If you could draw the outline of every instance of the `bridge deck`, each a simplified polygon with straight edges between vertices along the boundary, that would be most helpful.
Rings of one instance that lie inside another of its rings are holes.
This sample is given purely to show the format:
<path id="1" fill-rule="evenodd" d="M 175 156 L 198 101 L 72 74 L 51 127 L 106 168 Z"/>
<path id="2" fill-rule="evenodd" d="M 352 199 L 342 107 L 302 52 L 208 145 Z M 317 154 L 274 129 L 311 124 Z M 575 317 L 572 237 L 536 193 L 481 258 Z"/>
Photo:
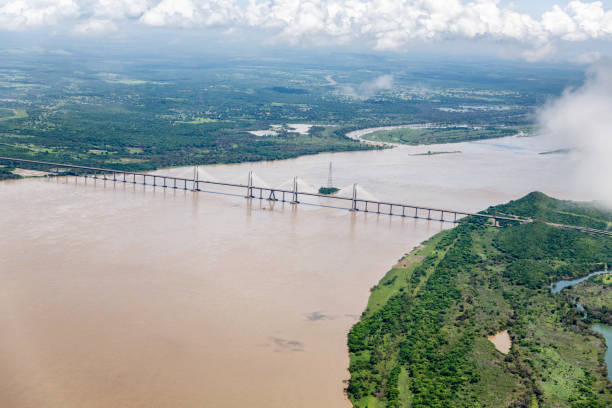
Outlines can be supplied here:
<path id="1" fill-rule="evenodd" d="M 248 198 L 257 198 L 278 201 L 285 201 L 288 194 L 291 198 L 291 202 L 299 203 L 299 197 L 314 197 L 351 203 L 351 210 L 377 213 L 403 217 L 422 218 L 447 222 L 456 222 L 462 217 L 470 216 L 486 219 L 493 219 L 496 223 L 500 221 L 524 223 L 533 222 L 529 219 L 515 218 L 507 216 L 493 215 L 457 210 L 438 208 L 386 201 L 367 200 L 356 197 L 351 198 L 328 195 L 244 184 L 233 183 L 205 180 L 198 180 L 162 175 L 67 164 L 5 157 L 0 157 L 0 162 L 7 162 L 13 165 L 17 163 L 43 167 L 47 168 L 49 172 L 54 172 L 59 175 L 59 169 L 65 169 L 74 171 L 75 175 L 87 177 L 91 175 L 96 179 L 100 173 L 102 179 L 106 180 L 154 186 L 164 188 L 173 188 L 194 191 L 202 191 L 199 185 L 223 186 L 244 189 Z M 612 237 L 612 232 L 583 227 L 548 223 L 553 226 L 604 235 Z M 432 219 L 432 212 L 440 217 Z M 147 183 L 147 178 L 152 179 L 153 183 Z M 163 184 L 158 184 L 157 179 L 163 180 Z M 253 192 L 259 192 L 259 197 L 254 196 Z M 423 217 L 423 212 L 427 212 L 427 217 Z M 405 210 L 414 210 L 410 214 Z M 137 178 L 142 178 L 142 182 L 137 181 Z M 374 205 L 376 210 L 371 210 Z M 450 215 L 452 219 L 445 217 Z"/>

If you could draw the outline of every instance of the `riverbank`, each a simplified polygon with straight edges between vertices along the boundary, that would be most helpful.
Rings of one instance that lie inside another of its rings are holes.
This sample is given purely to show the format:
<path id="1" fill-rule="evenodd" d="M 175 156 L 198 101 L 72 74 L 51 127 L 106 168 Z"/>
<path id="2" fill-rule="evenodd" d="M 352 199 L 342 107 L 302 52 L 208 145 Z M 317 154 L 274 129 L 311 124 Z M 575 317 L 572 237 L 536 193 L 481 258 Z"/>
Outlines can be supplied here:
<path id="1" fill-rule="evenodd" d="M 569 407 L 577 401 L 594 406 L 612 405 L 612 397 L 604 363 L 605 343 L 578 314 L 572 302 L 566 298 L 542 290 L 553 277 L 564 276 L 579 277 L 587 269 L 610 261 L 612 256 L 612 240 L 606 237 L 593 237 L 579 232 L 562 230 L 540 223 L 494 228 L 472 220 L 467 220 L 453 230 L 439 233 L 407 257 L 423 256 L 422 260 L 403 268 L 392 268 L 372 291 L 368 305 L 359 323 L 354 326 L 348 337 L 351 376 L 347 391 L 355 407 L 451 405 L 455 407 L 472 406 L 474 400 L 488 406 L 508 406 L 514 404 Z M 546 218 L 546 205 L 551 199 L 535 193 L 511 204 L 517 206 L 537 205 L 542 217 Z M 498 352 L 487 337 L 500 332 L 507 332 L 511 343 L 507 356 Z M 590 206 L 576 204 L 578 213 L 582 209 L 603 222 L 612 219 L 612 213 L 599 211 Z"/>

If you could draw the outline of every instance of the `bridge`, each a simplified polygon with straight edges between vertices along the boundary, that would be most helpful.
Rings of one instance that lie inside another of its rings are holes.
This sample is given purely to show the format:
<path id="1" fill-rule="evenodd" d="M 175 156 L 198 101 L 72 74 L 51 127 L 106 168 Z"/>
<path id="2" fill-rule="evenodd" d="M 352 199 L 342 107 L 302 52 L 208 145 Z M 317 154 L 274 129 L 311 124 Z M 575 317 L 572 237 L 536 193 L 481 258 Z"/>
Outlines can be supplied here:
<path id="1" fill-rule="evenodd" d="M 177 189 L 196 192 L 218 192 L 209 189 L 216 187 L 228 187 L 238 191 L 233 193 L 223 192 L 223 194 L 238 196 L 254 199 L 287 202 L 294 204 L 300 204 L 302 199 L 309 198 L 322 198 L 329 201 L 330 205 L 312 203 L 308 204 L 395 216 L 457 223 L 459 219 L 469 216 L 485 220 L 492 220 L 495 226 L 501 222 L 529 223 L 534 220 L 504 215 L 494 215 L 457 210 L 428 207 L 360 197 L 358 191 L 357 184 L 353 184 L 351 196 L 326 195 L 310 191 L 300 191 L 298 178 L 294 177 L 290 188 L 276 188 L 255 184 L 253 172 L 249 172 L 247 184 L 223 182 L 212 180 L 200 180 L 196 172 L 192 179 L 163 175 L 49 162 L 6 157 L 0 157 L 0 163 L 5 163 L 12 167 L 33 168 L 49 174 L 60 176 L 72 176 L 143 185 L 171 189 Z M 576 226 L 547 223 L 552 226 L 577 230 L 589 233 L 605 235 L 612 237 L 612 232 Z"/>

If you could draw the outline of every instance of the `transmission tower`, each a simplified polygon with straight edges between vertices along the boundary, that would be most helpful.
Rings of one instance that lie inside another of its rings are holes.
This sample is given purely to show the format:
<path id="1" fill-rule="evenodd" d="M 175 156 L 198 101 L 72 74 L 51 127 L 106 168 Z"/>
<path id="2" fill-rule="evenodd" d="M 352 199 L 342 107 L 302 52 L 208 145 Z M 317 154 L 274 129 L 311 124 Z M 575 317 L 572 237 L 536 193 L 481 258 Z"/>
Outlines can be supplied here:
<path id="1" fill-rule="evenodd" d="M 329 188 L 333 188 L 332 170 L 332 163 L 330 160 L 329 167 L 328 179 L 327 186 Z"/>

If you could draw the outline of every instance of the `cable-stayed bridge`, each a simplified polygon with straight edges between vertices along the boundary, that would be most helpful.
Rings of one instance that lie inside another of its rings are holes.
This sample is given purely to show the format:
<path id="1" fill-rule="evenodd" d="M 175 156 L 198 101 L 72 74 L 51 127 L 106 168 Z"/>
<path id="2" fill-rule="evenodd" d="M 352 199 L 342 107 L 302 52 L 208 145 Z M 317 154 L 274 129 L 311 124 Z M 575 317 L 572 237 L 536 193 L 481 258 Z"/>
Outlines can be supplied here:
<path id="1" fill-rule="evenodd" d="M 193 178 L 177 177 L 152 173 L 144 173 L 66 164 L 5 157 L 0 157 L 0 162 L 13 167 L 27 168 L 42 171 L 49 175 L 83 177 L 92 179 L 135 184 L 171 189 L 177 189 L 196 192 L 211 192 L 256 199 L 287 202 L 295 204 L 305 203 L 354 211 L 371 212 L 393 216 L 407 217 L 455 223 L 463 217 L 470 216 L 492 221 L 496 225 L 501 222 L 529 223 L 533 220 L 512 216 L 475 213 L 454 209 L 444 209 L 412 204 L 378 200 L 375 196 L 356 183 L 342 188 L 334 195 L 321 195 L 315 187 L 297 176 L 276 187 L 271 187 L 251 171 L 246 178 L 246 183 L 219 181 L 204 171 L 194 168 Z M 559 227 L 579 230 L 586 232 L 612 236 L 612 232 L 566 225 L 550 224 Z M 307 202 L 309 198 L 318 198 L 318 202 Z M 224 189 L 215 191 L 215 188 Z M 203 175 L 206 179 L 200 179 Z"/>

